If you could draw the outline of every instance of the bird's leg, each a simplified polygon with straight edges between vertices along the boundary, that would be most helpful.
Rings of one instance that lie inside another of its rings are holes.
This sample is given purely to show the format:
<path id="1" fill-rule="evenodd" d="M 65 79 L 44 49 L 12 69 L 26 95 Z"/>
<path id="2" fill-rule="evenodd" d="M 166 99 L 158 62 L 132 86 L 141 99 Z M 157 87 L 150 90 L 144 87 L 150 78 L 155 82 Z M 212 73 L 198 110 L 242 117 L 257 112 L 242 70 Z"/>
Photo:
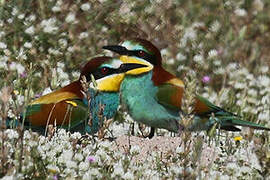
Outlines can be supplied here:
<path id="1" fill-rule="evenodd" d="M 134 133 L 135 129 L 134 131 L 135 127 L 134 128 L 135 124 L 134 121 L 131 125 L 131 135 L 134 136 L 135 132 Z"/>
<path id="2" fill-rule="evenodd" d="M 141 130 L 143 138 L 149 138 L 149 139 L 153 138 L 153 137 L 155 133 L 155 128 L 154 127 L 150 127 L 150 133 L 149 134 L 145 136 Z"/>

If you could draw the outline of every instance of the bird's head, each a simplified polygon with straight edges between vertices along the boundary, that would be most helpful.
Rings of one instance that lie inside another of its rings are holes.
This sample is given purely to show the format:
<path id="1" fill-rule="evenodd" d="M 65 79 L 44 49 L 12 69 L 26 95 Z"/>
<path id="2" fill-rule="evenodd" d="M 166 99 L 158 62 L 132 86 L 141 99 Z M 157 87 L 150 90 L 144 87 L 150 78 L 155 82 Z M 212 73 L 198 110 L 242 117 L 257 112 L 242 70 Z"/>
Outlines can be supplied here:
<path id="1" fill-rule="evenodd" d="M 114 45 L 104 46 L 103 49 L 106 49 L 114 52 L 119 54 L 120 55 L 124 55 L 140 59 L 142 59 L 150 63 L 155 66 L 161 66 L 162 60 L 161 55 L 159 49 L 150 42 L 146 40 L 137 38 L 136 38 L 134 39 L 133 39 L 125 41 L 119 45 Z"/>
<path id="2" fill-rule="evenodd" d="M 119 91 L 120 86 L 126 72 L 133 71 L 139 69 L 143 69 L 147 66 L 141 63 L 135 63 L 129 62 L 125 63 L 122 61 L 118 59 L 109 57 L 96 57 L 91 60 L 85 64 L 81 70 L 80 80 L 82 80 L 82 77 L 85 76 L 88 83 L 89 81 L 90 83 L 90 87 L 94 87 L 94 83 L 92 82 L 91 81 L 91 74 L 93 75 L 96 81 L 97 85 L 97 89 L 101 91 L 108 91 L 115 92 Z"/>

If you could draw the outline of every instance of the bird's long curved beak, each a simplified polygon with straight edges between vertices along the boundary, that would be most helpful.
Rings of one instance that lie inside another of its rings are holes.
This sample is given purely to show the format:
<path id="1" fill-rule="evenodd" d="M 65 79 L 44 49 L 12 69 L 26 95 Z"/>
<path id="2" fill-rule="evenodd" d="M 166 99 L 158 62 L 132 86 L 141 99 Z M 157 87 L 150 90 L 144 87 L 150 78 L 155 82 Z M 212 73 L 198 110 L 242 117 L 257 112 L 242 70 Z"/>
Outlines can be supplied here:
<path id="1" fill-rule="evenodd" d="M 118 53 L 120 55 L 130 55 L 129 52 L 129 50 L 122 46 L 118 45 L 111 45 L 107 46 L 104 46 L 101 48 L 112 51 L 113 52 Z"/>
<path id="2" fill-rule="evenodd" d="M 126 73 L 126 72 L 140 68 L 144 68 L 148 66 L 147 65 L 134 63 L 124 63 L 120 66 L 119 71 L 119 73 Z"/>
<path id="3" fill-rule="evenodd" d="M 119 59 L 124 63 L 120 66 L 124 66 L 126 71 L 125 74 L 132 75 L 137 75 L 151 71 L 153 69 L 153 65 L 150 63 L 142 59 L 134 57 L 122 55 Z"/>

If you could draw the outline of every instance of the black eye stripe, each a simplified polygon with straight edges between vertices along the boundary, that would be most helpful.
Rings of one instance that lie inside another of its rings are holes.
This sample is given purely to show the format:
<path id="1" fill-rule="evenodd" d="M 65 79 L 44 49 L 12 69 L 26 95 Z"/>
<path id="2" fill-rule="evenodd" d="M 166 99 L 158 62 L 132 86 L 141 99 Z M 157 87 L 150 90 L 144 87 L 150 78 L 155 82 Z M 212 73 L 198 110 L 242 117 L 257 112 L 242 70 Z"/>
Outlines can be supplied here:
<path id="1" fill-rule="evenodd" d="M 148 53 L 142 50 L 134 50 L 130 50 L 128 54 L 130 56 L 135 56 L 143 59 L 149 62 L 154 65 L 156 64 L 155 57 L 155 56 Z M 139 55 L 141 52 L 142 51 L 143 53 L 143 57 Z"/>
<path id="2" fill-rule="evenodd" d="M 104 67 L 100 68 L 99 68 L 95 71 L 86 75 L 86 78 L 88 82 L 91 81 L 91 74 L 94 76 L 95 80 L 101 79 L 102 78 L 106 76 L 113 75 L 111 74 L 116 74 L 118 71 L 118 69 L 108 68 L 107 66 L 106 71 L 108 71 L 104 74 L 102 71 L 104 70 L 102 70 Z"/>

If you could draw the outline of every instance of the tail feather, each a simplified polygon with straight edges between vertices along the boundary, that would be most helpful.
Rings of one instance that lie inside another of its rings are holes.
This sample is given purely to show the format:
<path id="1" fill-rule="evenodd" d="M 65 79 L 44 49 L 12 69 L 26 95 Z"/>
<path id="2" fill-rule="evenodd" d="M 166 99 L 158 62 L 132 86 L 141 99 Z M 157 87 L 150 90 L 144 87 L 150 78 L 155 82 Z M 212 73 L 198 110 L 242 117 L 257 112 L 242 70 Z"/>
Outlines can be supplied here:
<path id="1" fill-rule="evenodd" d="M 227 130 L 227 129 L 230 130 L 234 131 L 236 127 L 233 126 L 237 126 L 248 127 L 255 129 L 261 130 L 265 130 L 270 131 L 270 128 L 268 128 L 262 125 L 252 122 L 243 120 L 236 116 L 221 116 L 217 118 L 221 121 L 220 122 L 221 128 Z M 235 127 L 231 129 L 229 127 Z"/>

